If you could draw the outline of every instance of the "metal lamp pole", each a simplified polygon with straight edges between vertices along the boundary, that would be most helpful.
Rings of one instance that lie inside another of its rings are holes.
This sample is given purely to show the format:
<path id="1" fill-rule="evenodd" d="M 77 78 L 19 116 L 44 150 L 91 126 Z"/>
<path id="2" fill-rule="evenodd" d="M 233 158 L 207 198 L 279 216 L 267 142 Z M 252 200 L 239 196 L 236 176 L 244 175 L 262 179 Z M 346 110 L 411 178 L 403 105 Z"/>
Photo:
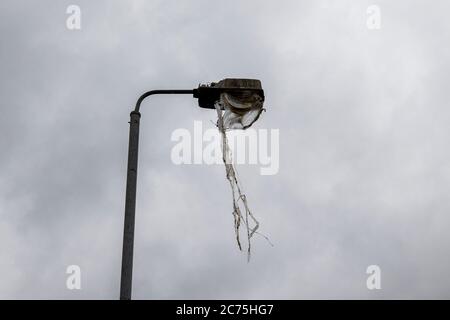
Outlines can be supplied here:
<path id="1" fill-rule="evenodd" d="M 133 255 L 135 220 L 136 196 L 137 177 L 138 157 L 139 133 L 140 119 L 141 115 L 139 111 L 142 101 L 148 96 L 156 94 L 193 94 L 194 90 L 154 90 L 145 93 L 138 99 L 134 110 L 130 114 L 130 127 L 129 138 L 128 161 L 126 192 L 124 230 L 123 240 L 122 261 L 120 295 L 120 300 L 131 300 L 132 284 Z"/>
<path id="2" fill-rule="evenodd" d="M 140 96 L 136 103 L 135 109 L 130 114 L 130 123 L 127 178 L 126 189 L 125 213 L 123 243 L 121 275 L 120 300 L 131 300 L 132 286 L 133 253 L 134 241 L 136 198 L 137 175 L 138 159 L 139 130 L 140 120 L 140 106 L 143 100 L 151 95 L 162 94 L 193 94 L 193 98 L 198 98 L 198 105 L 203 108 L 214 109 L 214 103 L 219 100 L 220 94 L 223 92 L 238 93 L 244 91 L 253 91 L 259 93 L 264 99 L 264 94 L 259 80 L 247 79 L 226 79 L 217 83 L 213 83 L 209 85 L 200 85 L 197 89 L 187 90 L 155 90 L 149 91 Z"/>

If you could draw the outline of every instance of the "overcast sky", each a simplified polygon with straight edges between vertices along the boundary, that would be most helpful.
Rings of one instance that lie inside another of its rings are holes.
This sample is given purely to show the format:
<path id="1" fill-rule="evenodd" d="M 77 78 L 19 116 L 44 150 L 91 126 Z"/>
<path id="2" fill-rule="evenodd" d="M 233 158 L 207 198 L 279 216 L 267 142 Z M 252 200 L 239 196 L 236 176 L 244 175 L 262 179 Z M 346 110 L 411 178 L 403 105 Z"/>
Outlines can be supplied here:
<path id="1" fill-rule="evenodd" d="M 119 294 L 129 113 L 137 97 L 147 89 L 194 88 L 200 83 L 231 77 L 259 78 L 265 90 L 267 111 L 253 126 L 257 129 L 280 129 L 280 167 L 277 175 L 262 176 L 257 165 L 239 166 L 239 173 L 251 207 L 274 246 L 255 236 L 251 263 L 237 248 L 234 237 L 230 191 L 222 165 L 176 165 L 171 162 L 172 132 L 180 127 L 193 131 L 194 121 L 202 121 L 204 128 L 213 128 L 217 117 L 214 111 L 197 108 L 196 101 L 188 96 L 151 97 L 142 106 L 134 268 L 133 297 L 140 299 L 176 299 L 425 298 L 450 298 L 450 198 L 450 99 L 449 1 L 380 0 L 374 1 L 143 1 L 2 1 L 0 5 L 0 298 L 117 299 Z M 80 265 L 82 290 L 66 289 L 66 268 L 70 265 Z M 366 289 L 366 267 L 377 264 L 381 269 L 381 290 Z M 81 8 L 81 30 L 68 30 L 66 8 L 73 3 Z M 366 8 L 374 3 L 381 9 L 381 29 L 368 29 Z"/>

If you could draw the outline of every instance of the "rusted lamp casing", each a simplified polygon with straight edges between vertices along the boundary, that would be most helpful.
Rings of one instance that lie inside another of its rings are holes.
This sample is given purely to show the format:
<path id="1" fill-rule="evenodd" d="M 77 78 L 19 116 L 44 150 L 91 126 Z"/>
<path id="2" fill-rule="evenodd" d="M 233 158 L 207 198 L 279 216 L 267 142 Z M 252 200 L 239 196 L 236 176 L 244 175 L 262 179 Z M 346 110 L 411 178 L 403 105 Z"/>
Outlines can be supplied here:
<path id="1" fill-rule="evenodd" d="M 228 78 L 220 81 L 216 83 L 215 82 L 205 85 L 201 84 L 196 90 L 195 88 L 193 93 L 194 97 L 198 99 L 198 103 L 200 108 L 215 109 L 215 103 L 220 100 L 221 93 L 229 93 L 233 95 L 239 95 L 244 94 L 255 93 L 259 95 L 264 102 L 264 92 L 262 88 L 261 81 L 256 79 L 236 79 Z"/>

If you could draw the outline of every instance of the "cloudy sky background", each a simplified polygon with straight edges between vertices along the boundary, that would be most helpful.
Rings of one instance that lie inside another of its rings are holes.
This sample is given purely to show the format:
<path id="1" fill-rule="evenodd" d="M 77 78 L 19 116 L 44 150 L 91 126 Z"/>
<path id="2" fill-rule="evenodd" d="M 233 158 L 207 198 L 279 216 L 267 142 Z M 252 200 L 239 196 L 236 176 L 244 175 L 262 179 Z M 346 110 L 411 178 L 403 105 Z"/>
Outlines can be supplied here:
<path id="1" fill-rule="evenodd" d="M 141 299 L 260 298 L 264 299 L 337 298 L 450 298 L 450 234 L 450 159 L 450 99 L 449 1 L 235 1 L 22 1 L 2 0 L 0 4 L 0 97 L 0 298 L 117 299 L 119 291 L 129 113 L 137 97 L 147 89 L 194 88 L 200 83 L 230 77 L 261 78 L 265 90 L 267 111 L 253 127 L 280 130 L 280 171 L 274 176 L 260 176 L 258 165 L 238 167 L 251 207 L 274 246 L 256 236 L 251 263 L 237 248 L 234 237 L 229 185 L 225 179 L 223 165 L 174 165 L 170 159 L 172 131 L 179 128 L 193 129 L 194 120 L 202 120 L 204 128 L 212 128 L 216 113 L 196 107 L 196 101 L 188 96 L 152 97 L 143 104 L 142 112 L 136 226 L 133 297 Z M 66 28 L 66 7 L 72 3 L 81 6 L 82 30 L 71 31 Z M 382 271 L 382 289 L 371 291 L 366 288 L 366 266 L 378 264 Z M 73 264 L 81 266 L 82 291 L 66 289 L 66 267 Z M 373 3 L 381 8 L 381 30 L 368 30 L 366 8 Z"/>

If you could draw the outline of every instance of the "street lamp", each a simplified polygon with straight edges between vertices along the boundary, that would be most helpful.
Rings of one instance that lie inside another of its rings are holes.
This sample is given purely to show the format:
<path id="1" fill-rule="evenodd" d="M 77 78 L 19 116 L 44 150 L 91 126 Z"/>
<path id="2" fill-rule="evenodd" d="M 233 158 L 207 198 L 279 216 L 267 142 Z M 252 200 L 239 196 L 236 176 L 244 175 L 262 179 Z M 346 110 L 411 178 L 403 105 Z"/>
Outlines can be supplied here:
<path id="1" fill-rule="evenodd" d="M 140 96 L 136 103 L 135 109 L 130 114 L 130 125 L 127 174 L 124 227 L 122 258 L 120 296 L 120 300 L 130 300 L 132 289 L 132 278 L 133 256 L 135 220 L 136 195 L 138 156 L 139 128 L 141 115 L 140 108 L 142 101 L 150 95 L 163 94 L 192 94 L 194 98 L 198 99 L 199 107 L 203 108 L 214 109 L 216 101 L 219 101 L 222 93 L 243 97 L 249 93 L 256 94 L 264 101 L 264 93 L 259 80 L 251 79 L 225 79 L 218 82 L 205 85 L 199 85 L 198 89 L 188 90 L 155 90 L 149 91 Z"/>

